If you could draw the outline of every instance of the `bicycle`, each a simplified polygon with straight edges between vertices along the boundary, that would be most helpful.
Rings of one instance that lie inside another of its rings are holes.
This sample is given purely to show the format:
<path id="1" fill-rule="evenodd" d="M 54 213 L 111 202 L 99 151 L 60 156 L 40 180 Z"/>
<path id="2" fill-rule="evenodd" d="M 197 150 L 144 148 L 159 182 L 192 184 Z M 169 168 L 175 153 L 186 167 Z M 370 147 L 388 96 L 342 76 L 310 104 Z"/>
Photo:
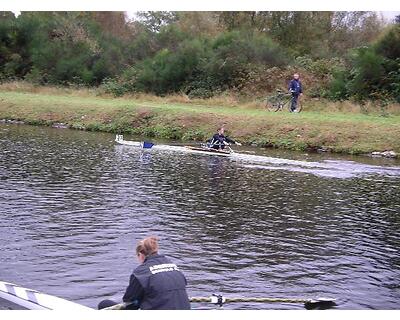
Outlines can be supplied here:
<path id="1" fill-rule="evenodd" d="M 283 109 L 286 105 L 289 111 L 289 112 L 293 112 L 297 113 L 301 112 L 302 108 L 300 97 L 298 98 L 296 108 L 294 111 L 291 111 L 291 106 L 292 94 L 290 93 L 284 93 L 282 90 L 278 89 L 276 95 L 274 95 L 270 96 L 265 99 L 265 106 L 269 111 L 274 112 L 283 110 Z"/>

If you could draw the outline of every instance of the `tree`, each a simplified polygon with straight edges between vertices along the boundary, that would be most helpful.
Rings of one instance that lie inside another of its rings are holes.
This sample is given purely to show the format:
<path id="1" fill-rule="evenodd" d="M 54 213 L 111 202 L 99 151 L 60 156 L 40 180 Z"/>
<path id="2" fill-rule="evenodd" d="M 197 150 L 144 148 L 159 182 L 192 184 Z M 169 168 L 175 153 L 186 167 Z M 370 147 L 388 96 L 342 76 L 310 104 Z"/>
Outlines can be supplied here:
<path id="1" fill-rule="evenodd" d="M 112 37 L 116 37 L 121 40 L 125 40 L 129 41 L 131 39 L 132 33 L 127 22 L 126 12 L 112 12 L 102 11 L 100 12 L 89 12 L 89 17 L 87 18 L 94 20 L 99 26 L 102 32 L 111 35 Z"/>
<path id="2" fill-rule="evenodd" d="M 157 32 L 160 31 L 161 27 L 165 26 L 177 21 L 178 19 L 178 15 L 176 12 L 168 11 L 145 11 L 143 12 L 138 12 L 137 16 L 138 16 L 139 21 L 141 21 L 149 30 L 153 32 Z"/>
<path id="3" fill-rule="evenodd" d="M 340 97 L 350 96 L 362 101 L 369 99 L 385 101 L 392 99 L 400 100 L 400 25 L 395 24 L 382 34 L 376 42 L 368 46 L 364 46 L 353 50 L 350 59 L 348 68 L 336 74 L 331 85 L 331 96 L 342 98 Z"/>
<path id="4" fill-rule="evenodd" d="M 358 11 L 354 12 L 351 11 L 347 12 L 338 11 L 333 14 L 332 21 L 331 31 L 328 35 L 329 47 L 334 55 L 341 55 L 346 54 L 349 49 L 365 45 L 367 45 L 376 39 L 382 31 L 384 27 L 384 20 L 374 12 L 370 12 L 366 11 L 362 12 Z"/>
<path id="5" fill-rule="evenodd" d="M 125 63 L 124 45 L 123 40 L 110 32 L 103 31 L 107 15 L 101 16 L 103 25 L 98 22 L 98 17 L 94 13 L 70 12 L 23 12 L 16 21 L 17 37 L 17 45 L 23 49 L 20 50 L 22 61 L 29 67 L 19 75 L 40 83 L 68 84 L 75 83 L 91 85 L 100 84 L 105 77 L 114 76 L 122 71 Z M 109 17 L 116 18 L 112 13 Z M 122 15 L 116 15 L 120 19 Z"/>
<path id="6" fill-rule="evenodd" d="M 381 36 L 375 44 L 375 48 L 378 53 L 387 58 L 393 60 L 400 58 L 400 25 L 394 25 L 385 32 Z"/>
<path id="7" fill-rule="evenodd" d="M 177 15 L 178 19 L 176 23 L 180 30 L 186 33 L 191 35 L 192 37 L 196 37 L 204 35 L 211 36 L 215 36 L 222 31 L 222 29 L 219 24 L 218 18 L 218 14 L 214 12 L 178 12 Z"/>

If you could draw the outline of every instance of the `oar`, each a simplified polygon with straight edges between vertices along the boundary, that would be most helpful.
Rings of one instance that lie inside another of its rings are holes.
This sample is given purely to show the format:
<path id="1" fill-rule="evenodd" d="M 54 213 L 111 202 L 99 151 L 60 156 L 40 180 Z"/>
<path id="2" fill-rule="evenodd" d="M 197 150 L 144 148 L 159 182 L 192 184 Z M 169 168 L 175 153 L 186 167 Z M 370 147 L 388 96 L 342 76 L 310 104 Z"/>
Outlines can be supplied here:
<path id="1" fill-rule="evenodd" d="M 255 297 L 224 297 L 220 295 L 214 295 L 210 297 L 193 297 L 189 300 L 192 302 L 206 302 L 216 304 L 221 306 L 225 303 L 249 302 L 258 303 L 304 303 L 306 309 L 327 308 L 332 307 L 336 305 L 336 299 L 326 298 L 308 299 L 302 298 L 275 298 L 263 297 L 259 298 Z"/>
<path id="2" fill-rule="evenodd" d="M 230 153 L 234 153 L 234 152 L 230 146 L 230 144 L 228 142 L 224 141 L 223 142 L 225 146 L 226 148 L 227 146 L 227 148 Z"/>
<path id="3" fill-rule="evenodd" d="M 308 299 L 304 298 L 273 298 L 263 297 L 259 298 L 253 297 L 224 297 L 220 295 L 214 295 L 210 297 L 191 297 L 190 300 L 191 303 L 210 303 L 215 304 L 221 306 L 226 303 L 250 302 L 257 303 L 303 303 L 307 310 L 314 309 L 327 309 L 332 307 L 336 305 L 335 300 L 337 299 L 327 298 Z M 122 303 L 103 309 L 104 310 L 123 310 L 127 308 L 131 303 Z"/>

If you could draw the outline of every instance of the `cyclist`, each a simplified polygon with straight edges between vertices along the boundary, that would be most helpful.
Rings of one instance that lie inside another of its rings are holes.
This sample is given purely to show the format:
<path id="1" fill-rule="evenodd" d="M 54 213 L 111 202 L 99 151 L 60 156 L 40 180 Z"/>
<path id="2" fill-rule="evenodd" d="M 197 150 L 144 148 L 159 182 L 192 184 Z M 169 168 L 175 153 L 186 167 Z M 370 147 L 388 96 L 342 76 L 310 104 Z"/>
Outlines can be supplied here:
<path id="1" fill-rule="evenodd" d="M 295 112 L 297 107 L 299 96 L 302 96 L 303 94 L 302 90 L 302 86 L 301 82 L 299 78 L 300 78 L 298 73 L 296 73 L 293 75 L 293 79 L 290 81 L 289 86 L 289 91 L 292 95 L 290 110 L 291 112 Z"/>

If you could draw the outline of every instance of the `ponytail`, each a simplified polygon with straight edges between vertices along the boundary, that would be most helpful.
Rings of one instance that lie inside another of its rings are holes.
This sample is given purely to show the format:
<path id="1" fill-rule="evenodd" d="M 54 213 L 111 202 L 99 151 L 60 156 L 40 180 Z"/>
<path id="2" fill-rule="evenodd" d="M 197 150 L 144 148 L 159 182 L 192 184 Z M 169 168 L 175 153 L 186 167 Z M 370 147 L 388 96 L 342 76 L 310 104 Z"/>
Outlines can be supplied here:
<path id="1" fill-rule="evenodd" d="M 140 241 L 137 245 L 136 249 L 136 253 L 138 256 L 140 252 L 141 253 L 146 257 L 150 256 L 150 255 L 158 253 L 158 239 L 155 237 L 149 237 Z"/>

